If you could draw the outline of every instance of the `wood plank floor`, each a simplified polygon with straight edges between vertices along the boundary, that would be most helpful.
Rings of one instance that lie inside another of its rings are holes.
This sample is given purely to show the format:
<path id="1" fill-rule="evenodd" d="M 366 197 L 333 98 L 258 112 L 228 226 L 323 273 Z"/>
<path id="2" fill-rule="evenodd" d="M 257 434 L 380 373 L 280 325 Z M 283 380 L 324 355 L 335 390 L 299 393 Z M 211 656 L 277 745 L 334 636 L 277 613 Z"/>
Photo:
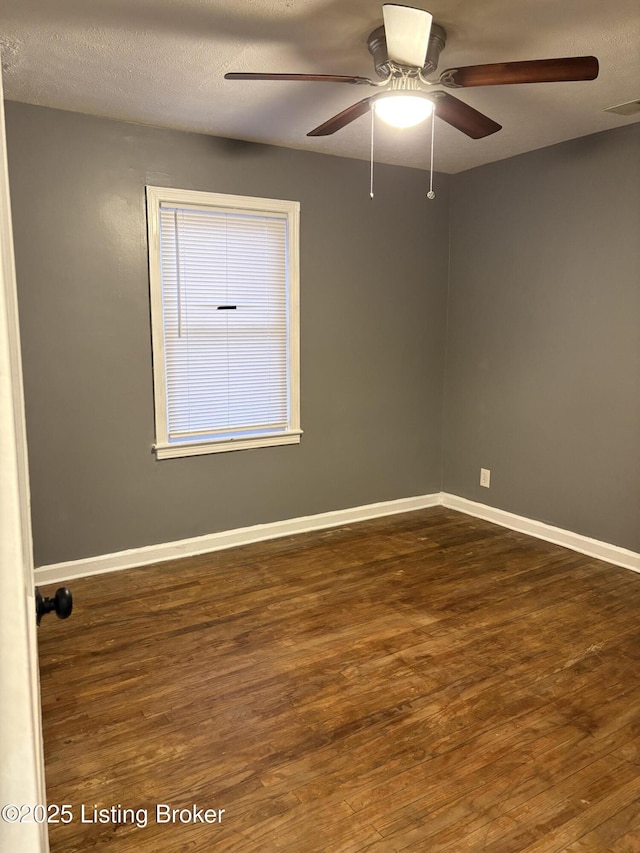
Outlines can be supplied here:
<path id="1" fill-rule="evenodd" d="M 640 575 L 441 508 L 437 508 L 135 570 L 74 581 L 75 612 L 66 623 L 47 616 L 39 630 L 48 802 L 73 806 L 73 822 L 50 826 L 52 853 L 94 850 L 124 853 L 155 851 L 390 851 L 624 853 L 640 850 Z M 176 809 L 225 809 L 215 822 L 157 822 L 157 803 Z M 114 813 L 115 822 L 81 822 L 92 819 L 94 807 L 139 810 L 137 826 L 132 815 Z"/>

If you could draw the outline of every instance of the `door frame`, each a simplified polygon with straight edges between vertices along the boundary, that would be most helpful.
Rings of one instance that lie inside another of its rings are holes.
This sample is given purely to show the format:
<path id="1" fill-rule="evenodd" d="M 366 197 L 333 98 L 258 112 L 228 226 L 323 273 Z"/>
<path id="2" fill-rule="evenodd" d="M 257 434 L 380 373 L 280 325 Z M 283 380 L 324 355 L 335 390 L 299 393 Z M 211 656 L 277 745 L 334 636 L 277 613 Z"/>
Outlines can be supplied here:
<path id="1" fill-rule="evenodd" d="M 46 805 L 46 799 L 35 605 L 29 479 L 17 296 L 9 185 L 2 78 L 0 73 L 0 472 L 0 588 L 2 592 L 2 613 L 0 617 L 0 796 L 0 807 L 11 807 L 0 815 L 0 850 L 19 850 L 23 853 L 49 853 L 47 826 L 40 811 L 32 812 L 36 804 Z M 20 810 L 16 819 L 13 806 Z"/>

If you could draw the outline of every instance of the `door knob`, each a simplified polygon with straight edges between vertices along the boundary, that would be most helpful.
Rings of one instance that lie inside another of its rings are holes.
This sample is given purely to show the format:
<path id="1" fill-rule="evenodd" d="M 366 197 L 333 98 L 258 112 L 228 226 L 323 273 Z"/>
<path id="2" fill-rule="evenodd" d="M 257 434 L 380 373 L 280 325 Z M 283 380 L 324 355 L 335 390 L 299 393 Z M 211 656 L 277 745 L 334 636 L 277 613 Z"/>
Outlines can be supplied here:
<path id="1" fill-rule="evenodd" d="M 35 592 L 37 625 L 39 625 L 43 616 L 50 612 L 55 611 L 59 619 L 66 619 L 71 615 L 73 604 L 72 594 L 68 588 L 62 587 L 57 590 L 53 598 L 43 597 L 36 586 Z"/>

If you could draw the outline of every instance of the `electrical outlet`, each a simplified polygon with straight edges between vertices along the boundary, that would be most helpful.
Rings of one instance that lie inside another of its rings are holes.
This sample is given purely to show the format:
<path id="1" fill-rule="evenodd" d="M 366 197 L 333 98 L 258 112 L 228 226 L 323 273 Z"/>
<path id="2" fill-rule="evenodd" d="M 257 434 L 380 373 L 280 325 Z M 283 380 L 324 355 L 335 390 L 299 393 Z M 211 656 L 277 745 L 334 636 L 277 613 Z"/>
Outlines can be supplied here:
<path id="1" fill-rule="evenodd" d="M 490 476 L 491 474 L 490 469 L 480 468 L 480 485 L 483 487 L 490 488 Z"/>

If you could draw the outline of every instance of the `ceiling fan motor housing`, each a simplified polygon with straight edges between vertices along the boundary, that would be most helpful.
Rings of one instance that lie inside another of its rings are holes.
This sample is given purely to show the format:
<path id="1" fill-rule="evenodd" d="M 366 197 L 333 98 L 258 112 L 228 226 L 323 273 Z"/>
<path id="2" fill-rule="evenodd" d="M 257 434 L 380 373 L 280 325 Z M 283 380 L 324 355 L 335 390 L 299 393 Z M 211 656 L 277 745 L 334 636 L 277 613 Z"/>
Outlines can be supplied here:
<path id="1" fill-rule="evenodd" d="M 379 77 L 384 78 L 388 77 L 391 70 L 389 64 L 388 54 L 384 26 L 380 26 L 370 34 L 367 40 L 367 46 L 373 58 L 375 70 Z M 425 62 L 422 71 L 423 75 L 427 76 L 435 71 L 438 65 L 440 54 L 446 44 L 446 30 L 441 26 L 433 22 L 431 28 Z"/>

